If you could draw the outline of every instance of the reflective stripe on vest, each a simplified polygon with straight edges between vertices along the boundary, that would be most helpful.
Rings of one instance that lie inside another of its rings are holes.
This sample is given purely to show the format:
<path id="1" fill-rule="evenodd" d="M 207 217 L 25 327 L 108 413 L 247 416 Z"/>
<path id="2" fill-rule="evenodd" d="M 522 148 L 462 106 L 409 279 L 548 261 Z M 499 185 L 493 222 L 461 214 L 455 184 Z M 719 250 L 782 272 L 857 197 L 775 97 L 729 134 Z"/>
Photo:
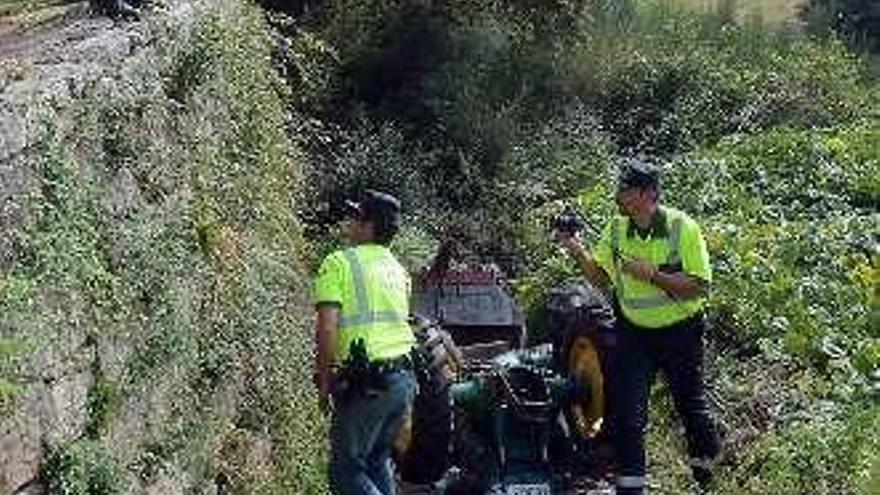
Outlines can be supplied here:
<path id="1" fill-rule="evenodd" d="M 611 244 L 612 260 L 614 267 L 615 276 L 614 287 L 619 300 L 623 300 L 624 296 L 619 249 L 619 237 L 620 225 L 619 217 L 615 217 L 612 232 Z"/>
<path id="2" fill-rule="evenodd" d="M 379 323 L 397 323 L 407 324 L 408 316 L 394 311 L 386 311 L 374 312 L 370 307 L 363 267 L 354 249 L 348 249 L 342 252 L 350 267 L 353 280 L 355 296 L 355 313 L 351 315 L 345 315 L 340 318 L 339 325 L 340 330 L 365 325 Z"/>
<path id="3" fill-rule="evenodd" d="M 622 304 L 633 309 L 652 309 L 676 304 L 676 300 L 664 292 L 650 296 L 634 298 L 627 298 L 625 294 L 622 274 L 619 249 L 620 243 L 620 224 L 619 217 L 615 217 L 611 241 L 612 256 L 615 267 L 615 288 L 618 299 Z M 680 243 L 682 224 L 682 218 L 674 218 L 671 222 L 671 229 L 668 236 L 669 253 L 667 257 L 667 264 L 681 264 Z"/>
<path id="4" fill-rule="evenodd" d="M 645 476 L 619 476 L 615 479 L 617 488 L 642 488 L 646 485 L 646 481 L 647 481 Z"/>
<path id="5" fill-rule="evenodd" d="M 680 247 L 680 240 L 682 225 L 682 218 L 674 218 L 671 223 L 671 231 L 669 235 L 669 245 L 670 251 L 667 262 L 669 264 L 681 264 Z"/>

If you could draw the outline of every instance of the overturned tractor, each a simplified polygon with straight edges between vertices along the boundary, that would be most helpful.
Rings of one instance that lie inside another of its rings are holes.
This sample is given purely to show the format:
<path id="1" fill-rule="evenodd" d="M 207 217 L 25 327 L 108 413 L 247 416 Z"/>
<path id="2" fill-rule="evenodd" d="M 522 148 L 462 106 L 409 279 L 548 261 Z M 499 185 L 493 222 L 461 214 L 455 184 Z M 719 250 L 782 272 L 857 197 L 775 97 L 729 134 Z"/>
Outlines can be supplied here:
<path id="1" fill-rule="evenodd" d="M 597 464 L 596 445 L 604 431 L 607 364 L 613 341 L 613 314 L 602 296 L 587 285 L 572 283 L 551 290 L 543 307 L 546 338 L 528 343 L 522 315 L 498 270 L 466 268 L 447 272 L 441 277 L 423 277 L 417 290 L 415 307 L 423 316 L 416 325 L 419 339 L 419 394 L 415 402 L 409 434 L 398 460 L 402 480 L 410 486 L 432 487 L 433 493 L 448 495 L 500 493 L 511 495 L 546 495 L 572 492 Z"/>

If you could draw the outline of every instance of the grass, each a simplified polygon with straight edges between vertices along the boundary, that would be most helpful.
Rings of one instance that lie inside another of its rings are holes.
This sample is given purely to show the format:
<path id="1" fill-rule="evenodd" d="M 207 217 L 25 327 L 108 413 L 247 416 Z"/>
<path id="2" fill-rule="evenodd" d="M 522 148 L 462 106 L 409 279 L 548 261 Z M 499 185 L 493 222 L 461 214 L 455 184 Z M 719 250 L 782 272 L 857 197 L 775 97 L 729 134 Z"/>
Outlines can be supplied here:
<path id="1" fill-rule="evenodd" d="M 758 12 L 764 20 L 772 24 L 782 23 L 795 20 L 795 15 L 797 7 L 805 2 L 802 0 L 693 0 L 676 0 L 677 2 L 697 8 L 706 9 L 712 9 L 724 4 L 733 4 L 740 15 L 747 15 Z"/>

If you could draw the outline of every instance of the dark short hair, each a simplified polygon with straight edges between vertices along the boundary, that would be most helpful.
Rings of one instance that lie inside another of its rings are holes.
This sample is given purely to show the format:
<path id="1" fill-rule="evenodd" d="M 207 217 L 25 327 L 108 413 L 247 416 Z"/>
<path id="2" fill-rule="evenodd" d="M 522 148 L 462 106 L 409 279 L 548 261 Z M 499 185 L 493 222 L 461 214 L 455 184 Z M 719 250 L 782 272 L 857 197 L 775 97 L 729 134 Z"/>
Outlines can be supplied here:
<path id="1" fill-rule="evenodd" d="M 389 244 L 399 230 L 400 226 L 401 205 L 399 200 L 390 194 L 369 189 L 364 191 L 360 202 L 349 201 L 346 202 L 357 219 L 371 222 L 374 227 L 375 240 L 382 244 Z"/>
<path id="2" fill-rule="evenodd" d="M 659 192 L 660 186 L 660 176 L 659 169 L 649 162 L 641 159 L 631 158 L 624 160 L 621 164 L 618 179 L 618 189 L 636 187 L 640 189 L 653 189 Z"/>

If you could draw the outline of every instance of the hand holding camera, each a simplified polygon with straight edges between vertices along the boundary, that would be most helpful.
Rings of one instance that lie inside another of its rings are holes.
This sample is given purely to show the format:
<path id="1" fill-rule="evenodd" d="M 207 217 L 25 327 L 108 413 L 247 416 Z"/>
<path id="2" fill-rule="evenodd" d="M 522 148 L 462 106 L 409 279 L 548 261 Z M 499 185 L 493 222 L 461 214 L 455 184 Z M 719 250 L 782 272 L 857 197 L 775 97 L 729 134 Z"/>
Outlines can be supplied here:
<path id="1" fill-rule="evenodd" d="M 582 254 L 584 250 L 581 239 L 581 232 L 585 229 L 586 224 L 583 218 L 578 212 L 573 209 L 567 209 L 552 219 L 550 227 L 554 232 L 557 238 L 569 254 L 573 256 L 577 256 Z"/>
<path id="2" fill-rule="evenodd" d="M 563 233 L 572 236 L 578 234 L 584 230 L 586 226 L 586 222 L 580 213 L 572 209 L 567 209 L 551 220 L 551 229 L 559 233 Z"/>

